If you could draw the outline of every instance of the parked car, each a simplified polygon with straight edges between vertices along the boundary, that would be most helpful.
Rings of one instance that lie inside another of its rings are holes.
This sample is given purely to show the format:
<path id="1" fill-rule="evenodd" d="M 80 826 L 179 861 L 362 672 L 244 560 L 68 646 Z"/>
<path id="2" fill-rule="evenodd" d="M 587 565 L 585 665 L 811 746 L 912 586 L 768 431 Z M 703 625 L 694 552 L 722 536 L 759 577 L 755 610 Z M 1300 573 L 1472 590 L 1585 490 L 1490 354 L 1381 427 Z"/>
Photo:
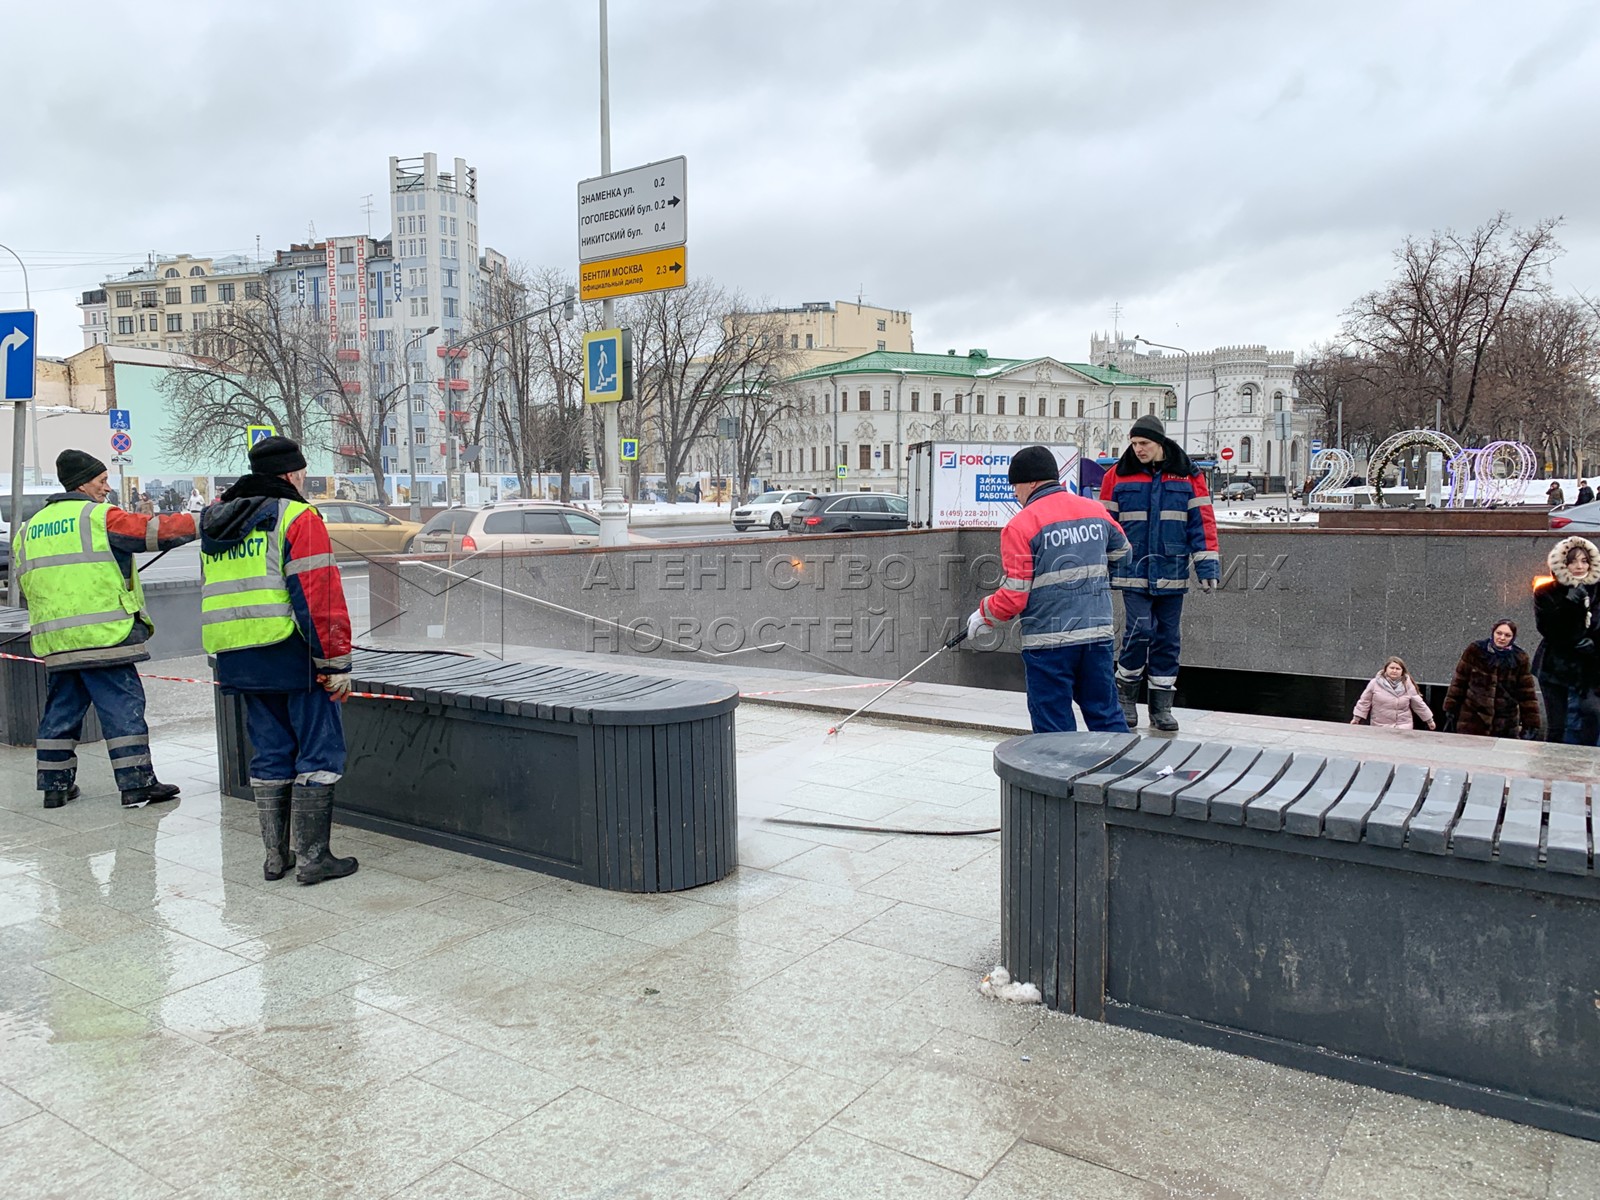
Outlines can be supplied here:
<path id="1" fill-rule="evenodd" d="M 811 496 L 801 503 L 789 520 L 789 532 L 793 534 L 856 532 L 872 532 L 888 530 L 905 530 L 908 526 L 908 503 L 905 497 L 880 493 L 858 492 Z"/>
<path id="2" fill-rule="evenodd" d="M 1241 481 L 1226 484 L 1218 495 L 1222 500 L 1253 500 L 1257 494 L 1257 490 L 1253 484 Z"/>
<path id="3" fill-rule="evenodd" d="M 418 553 L 475 553 L 587 547 L 600 545 L 600 523 L 596 516 L 575 506 L 549 501 L 505 501 L 482 508 L 446 510 L 429 523 L 440 527 L 419 532 L 411 548 Z M 653 539 L 629 531 L 629 542 L 639 544 L 655 544 Z"/>
<path id="4" fill-rule="evenodd" d="M 326 523 L 336 558 L 351 559 L 403 552 L 423 526 L 419 523 L 398 518 L 375 506 L 349 501 L 318 502 L 315 507 Z"/>
<path id="5" fill-rule="evenodd" d="M 1594 501 L 1586 504 L 1569 506 L 1552 512 L 1549 518 L 1549 529 L 1571 535 L 1600 532 L 1600 501 Z"/>
<path id="6" fill-rule="evenodd" d="M 442 552 L 459 548 L 461 537 L 465 535 L 481 509 L 456 506 L 441 510 L 429 519 L 413 537 L 406 547 L 407 553 Z"/>
<path id="7" fill-rule="evenodd" d="M 732 512 L 732 524 L 736 530 L 743 532 L 754 526 L 764 526 L 773 530 L 784 529 L 797 508 L 813 494 L 806 491 L 767 491 Z"/>

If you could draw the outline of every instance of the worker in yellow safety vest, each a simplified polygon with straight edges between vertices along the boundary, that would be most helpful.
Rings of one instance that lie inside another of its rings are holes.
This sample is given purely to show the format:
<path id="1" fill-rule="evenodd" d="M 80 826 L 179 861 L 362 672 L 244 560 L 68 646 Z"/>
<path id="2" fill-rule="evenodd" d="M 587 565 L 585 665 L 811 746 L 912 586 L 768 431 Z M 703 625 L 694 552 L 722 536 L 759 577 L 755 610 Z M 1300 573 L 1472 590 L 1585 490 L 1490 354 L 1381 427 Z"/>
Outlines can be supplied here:
<path id="1" fill-rule="evenodd" d="M 241 478 L 201 517 L 202 639 L 207 653 L 216 656 L 217 681 L 225 693 L 242 697 L 252 754 L 249 770 L 266 852 L 263 877 L 275 881 L 294 867 L 299 883 L 312 884 L 354 873 L 358 860 L 333 856 L 329 848 L 334 786 L 345 769 L 345 745 L 339 704 L 348 694 L 352 634 L 342 582 L 324 521 L 302 495 L 307 463 L 294 440 L 269 436 L 250 449 L 251 473 Z"/>
<path id="2" fill-rule="evenodd" d="M 146 613 L 134 553 L 170 549 L 196 538 L 195 520 L 184 514 L 153 516 L 127 512 L 107 503 L 111 489 L 105 464 L 86 452 L 68 448 L 56 458 L 56 472 L 63 490 L 49 497 L 40 512 L 16 525 L 11 559 L 29 610 L 31 646 L 47 670 L 47 694 L 36 737 L 37 782 L 45 808 L 57 808 L 79 795 L 76 750 L 90 703 L 96 708 L 122 806 L 132 808 L 176 797 L 180 788 L 157 781 L 151 759 L 143 688 L 134 664 L 150 658 L 146 643 L 155 627 Z"/>

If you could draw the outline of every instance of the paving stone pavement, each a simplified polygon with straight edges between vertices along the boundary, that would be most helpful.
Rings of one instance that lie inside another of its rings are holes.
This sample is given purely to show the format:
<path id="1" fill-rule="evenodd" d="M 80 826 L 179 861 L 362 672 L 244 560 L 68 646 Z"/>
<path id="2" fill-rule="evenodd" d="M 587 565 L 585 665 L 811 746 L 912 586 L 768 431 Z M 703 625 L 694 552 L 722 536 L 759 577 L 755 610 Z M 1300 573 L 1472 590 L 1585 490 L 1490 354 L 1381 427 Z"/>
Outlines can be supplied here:
<path id="1" fill-rule="evenodd" d="M 123 813 L 101 748 L 81 750 L 83 798 L 46 812 L 33 789 L 31 750 L 0 749 L 0 1198 L 272 1198 L 773 1197 L 1053 1198 L 1264 1197 L 1592 1198 L 1600 1194 L 1600 1146 L 1149 1036 L 982 998 L 976 984 L 998 954 L 997 838 L 924 839 L 770 824 L 769 816 L 956 829 L 999 823 L 990 752 L 1003 733 L 860 720 L 829 741 L 825 712 L 749 704 L 738 710 L 741 867 L 724 882 L 672 896 L 611 894 L 354 829 L 337 830 L 336 850 L 362 858 L 357 876 L 313 888 L 263 881 L 253 809 L 219 795 L 207 689 L 151 683 L 154 756 L 162 777 L 184 786 L 181 802 Z"/>

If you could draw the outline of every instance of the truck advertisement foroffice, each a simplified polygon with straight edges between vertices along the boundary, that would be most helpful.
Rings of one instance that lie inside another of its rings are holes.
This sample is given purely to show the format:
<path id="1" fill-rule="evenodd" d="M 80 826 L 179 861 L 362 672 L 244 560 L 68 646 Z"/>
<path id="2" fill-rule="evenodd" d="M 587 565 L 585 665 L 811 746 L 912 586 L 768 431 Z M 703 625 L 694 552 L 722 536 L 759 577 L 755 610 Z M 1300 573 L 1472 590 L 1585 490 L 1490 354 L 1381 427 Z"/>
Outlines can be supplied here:
<path id="1" fill-rule="evenodd" d="M 923 442 L 909 447 L 910 511 L 912 527 L 939 528 L 1001 528 L 1020 508 L 1008 479 L 1011 458 L 1024 444 Z M 1075 445 L 1048 446 L 1056 459 L 1062 484 L 1076 493 L 1080 488 L 1081 453 Z"/>

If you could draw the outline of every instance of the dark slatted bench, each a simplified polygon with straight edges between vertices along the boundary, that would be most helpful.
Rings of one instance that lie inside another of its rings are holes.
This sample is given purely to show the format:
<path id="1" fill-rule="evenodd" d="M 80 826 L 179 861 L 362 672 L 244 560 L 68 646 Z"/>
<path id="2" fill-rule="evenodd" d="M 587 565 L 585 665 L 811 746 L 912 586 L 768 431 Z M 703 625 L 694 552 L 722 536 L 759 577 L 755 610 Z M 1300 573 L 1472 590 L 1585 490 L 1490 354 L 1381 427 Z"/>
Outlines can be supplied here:
<path id="1" fill-rule="evenodd" d="M 356 651 L 352 675 L 356 691 L 408 696 L 410 701 L 351 699 L 344 708 L 349 764 L 335 795 L 339 821 L 524 867 L 604 888 L 641 892 L 680 890 L 720 880 L 735 867 L 737 823 L 733 711 L 739 700 L 736 688 L 715 682 L 629 675 L 478 658 L 442 652 Z M 224 789 L 248 800 L 248 748 L 241 702 L 218 691 L 218 743 Z"/>
<path id="2" fill-rule="evenodd" d="M 1587 785 L 1249 747 L 1122 734 L 1038 734 L 1003 742 L 993 759 L 1002 783 L 1002 958 L 1013 977 L 1038 984 L 1049 1006 L 1600 1141 L 1600 878 L 1596 875 L 1593 798 Z"/>

